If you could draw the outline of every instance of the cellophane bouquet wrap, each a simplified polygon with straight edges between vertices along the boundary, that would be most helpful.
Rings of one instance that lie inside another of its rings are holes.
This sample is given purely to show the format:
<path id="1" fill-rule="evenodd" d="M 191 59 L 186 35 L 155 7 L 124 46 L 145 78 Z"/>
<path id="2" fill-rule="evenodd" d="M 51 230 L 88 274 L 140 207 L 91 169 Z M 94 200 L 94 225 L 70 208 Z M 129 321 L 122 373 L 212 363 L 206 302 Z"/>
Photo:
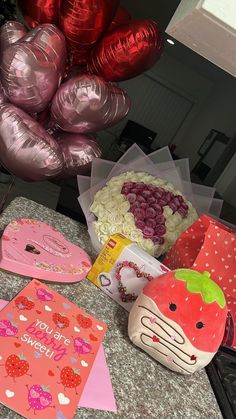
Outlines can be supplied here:
<path id="1" fill-rule="evenodd" d="M 226 328 L 226 334 L 223 343 L 228 346 L 236 347 L 236 226 L 228 226 L 206 215 L 202 215 L 199 219 L 194 222 L 186 231 L 181 234 L 164 259 L 164 264 L 172 270 L 180 268 L 191 268 L 201 272 L 207 271 L 211 273 L 211 278 L 220 286 L 224 293 L 227 303 L 229 313 Z"/>
<path id="2" fill-rule="evenodd" d="M 92 164 L 91 177 L 78 176 L 79 195 L 79 202 L 86 218 L 89 233 L 95 250 L 99 252 L 110 235 L 117 233 L 122 233 L 150 254 L 157 257 L 166 253 L 181 233 L 187 229 L 198 217 L 203 212 L 212 212 L 215 216 L 219 216 L 223 201 L 214 199 L 214 188 L 207 187 L 191 183 L 188 159 L 173 160 L 168 147 L 163 148 L 152 153 L 147 156 L 135 143 L 117 162 L 106 161 L 101 159 L 95 159 Z"/>

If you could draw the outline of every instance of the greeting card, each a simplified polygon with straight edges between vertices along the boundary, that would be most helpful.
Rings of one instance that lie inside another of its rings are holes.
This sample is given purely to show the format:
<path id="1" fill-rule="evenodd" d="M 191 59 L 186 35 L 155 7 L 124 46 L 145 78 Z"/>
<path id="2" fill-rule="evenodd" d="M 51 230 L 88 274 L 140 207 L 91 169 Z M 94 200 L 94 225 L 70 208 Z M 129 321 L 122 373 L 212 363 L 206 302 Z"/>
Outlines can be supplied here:
<path id="1" fill-rule="evenodd" d="M 90 258 L 84 250 L 68 241 L 55 228 L 40 221 L 31 219 L 19 219 L 11 222 L 5 229 L 0 242 L 0 268 L 17 274 L 50 281 L 70 283 L 79 281 L 84 278 L 91 267 L 91 262 Z"/>
<path id="2" fill-rule="evenodd" d="M 32 280 L 0 313 L 0 402 L 27 418 L 35 418 L 35 413 L 39 419 L 45 419 L 45 415 L 58 419 L 69 419 L 73 417 L 106 330 L 106 325 L 89 315 L 62 296 L 36 280 Z"/>
<path id="3" fill-rule="evenodd" d="M 107 364 L 103 346 L 101 345 L 99 349 L 82 394 L 79 402 L 78 407 L 90 408 L 98 410 L 102 410 L 114 412 L 118 412 L 117 411 L 116 403 L 113 390 L 108 366 Z M 0 300 L 0 310 L 2 310 L 9 302 L 1 299 Z M 96 384 L 99 382 L 99 385 Z"/>

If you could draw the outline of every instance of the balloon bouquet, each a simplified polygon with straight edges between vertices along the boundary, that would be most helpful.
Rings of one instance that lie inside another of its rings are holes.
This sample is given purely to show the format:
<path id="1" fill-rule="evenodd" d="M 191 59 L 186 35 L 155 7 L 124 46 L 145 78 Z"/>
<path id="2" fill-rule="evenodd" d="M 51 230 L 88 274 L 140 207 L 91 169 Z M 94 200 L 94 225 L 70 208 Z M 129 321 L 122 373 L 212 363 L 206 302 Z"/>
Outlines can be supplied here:
<path id="1" fill-rule="evenodd" d="M 86 173 L 89 169 L 92 159 L 101 156 L 101 151 L 96 141 L 95 132 L 116 124 L 126 116 L 130 108 L 130 100 L 127 94 L 114 83 L 134 77 L 151 67 L 160 57 L 163 44 L 161 33 L 156 23 L 150 20 L 132 21 L 127 11 L 119 6 L 119 0 L 34 0 L 36 1 L 19 0 L 18 5 L 30 30 L 20 23 L 11 20 L 2 26 L 0 33 L 0 162 L 14 175 L 28 181 L 39 181 L 51 178 L 63 178 Z"/>

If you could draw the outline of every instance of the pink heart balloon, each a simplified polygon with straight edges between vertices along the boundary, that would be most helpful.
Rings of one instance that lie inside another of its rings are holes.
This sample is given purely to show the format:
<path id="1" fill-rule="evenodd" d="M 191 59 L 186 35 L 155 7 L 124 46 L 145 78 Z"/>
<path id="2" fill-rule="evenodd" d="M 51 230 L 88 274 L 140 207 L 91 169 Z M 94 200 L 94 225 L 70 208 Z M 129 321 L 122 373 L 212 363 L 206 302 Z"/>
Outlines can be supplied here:
<path id="1" fill-rule="evenodd" d="M 63 130 L 76 133 L 90 133 L 102 130 L 117 123 L 126 116 L 130 108 L 130 100 L 127 94 L 121 89 L 106 82 L 101 78 L 97 76 L 85 74 L 81 74 L 68 80 L 68 81 L 61 85 L 53 99 L 51 111 L 54 122 Z"/>
<path id="2" fill-rule="evenodd" d="M 59 83 L 60 75 L 55 65 L 44 51 L 36 45 L 26 42 L 12 45 L 3 52 L 0 69 L 1 80 L 6 94 L 10 101 L 21 108 L 29 112 L 39 112 L 45 109 L 56 91 Z"/>
<path id="3" fill-rule="evenodd" d="M 66 178 L 71 177 L 77 175 L 84 175 L 88 173 L 91 168 L 91 164 L 94 158 L 101 157 L 102 153 L 101 149 L 96 141 L 96 137 L 91 135 L 85 134 L 73 134 L 62 132 L 57 132 L 53 135 L 57 140 L 61 148 L 64 160 L 64 165 L 63 170 L 60 177 Z"/>
<path id="4" fill-rule="evenodd" d="M 0 81 L 0 106 L 4 104 L 8 103 L 8 100 L 6 96 L 2 85 Z"/>
<path id="5" fill-rule="evenodd" d="M 0 48 L 1 52 L 11 45 L 15 43 L 20 40 L 20 39 L 26 35 L 27 31 L 23 24 L 20 23 L 15 21 L 8 21 L 1 27 L 0 34 Z"/>
<path id="6" fill-rule="evenodd" d="M 63 34 L 55 25 L 51 24 L 42 24 L 29 32 L 22 40 L 24 42 L 29 42 L 43 49 L 43 50 L 55 65 L 57 69 L 60 73 L 60 75 L 63 75 L 65 68 L 67 56 L 65 36 Z"/>
<path id="7" fill-rule="evenodd" d="M 63 157 L 59 146 L 55 140 L 41 127 L 41 125 L 20 109 L 11 104 L 8 104 L 1 107 L 0 112 L 0 161 L 11 173 L 27 181 L 41 181 L 58 175 L 61 171 L 63 167 Z"/>

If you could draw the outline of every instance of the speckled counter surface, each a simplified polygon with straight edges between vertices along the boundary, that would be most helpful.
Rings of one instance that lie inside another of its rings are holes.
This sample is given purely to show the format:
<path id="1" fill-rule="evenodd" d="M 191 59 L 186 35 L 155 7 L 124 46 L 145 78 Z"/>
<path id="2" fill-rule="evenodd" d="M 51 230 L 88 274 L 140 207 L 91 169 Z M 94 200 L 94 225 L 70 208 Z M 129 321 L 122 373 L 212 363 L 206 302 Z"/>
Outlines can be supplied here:
<path id="1" fill-rule="evenodd" d="M 118 408 L 117 414 L 80 408 L 76 413 L 75 419 L 98 419 L 102 418 L 133 419 L 150 419 L 154 418 L 163 419 L 180 418 L 203 419 L 208 418 L 213 419 L 222 417 L 216 400 L 206 374 L 204 370 L 190 377 L 180 376 L 167 370 L 131 344 L 127 334 L 127 313 L 86 279 L 79 283 L 71 285 L 62 285 L 50 284 L 51 287 L 108 325 L 104 346 L 109 367 Z M 10 221 L 16 218 L 34 218 L 49 223 L 59 230 L 69 240 L 85 249 L 94 260 L 96 255 L 91 246 L 86 227 L 62 215 L 24 198 L 16 198 L 0 217 L 0 229 L 4 228 Z M 0 272 L 0 298 L 10 301 L 30 280 L 5 272 Z M 19 415 L 0 405 L 0 419 L 19 419 Z M 55 419 L 49 413 L 45 413 L 45 419 Z"/>

